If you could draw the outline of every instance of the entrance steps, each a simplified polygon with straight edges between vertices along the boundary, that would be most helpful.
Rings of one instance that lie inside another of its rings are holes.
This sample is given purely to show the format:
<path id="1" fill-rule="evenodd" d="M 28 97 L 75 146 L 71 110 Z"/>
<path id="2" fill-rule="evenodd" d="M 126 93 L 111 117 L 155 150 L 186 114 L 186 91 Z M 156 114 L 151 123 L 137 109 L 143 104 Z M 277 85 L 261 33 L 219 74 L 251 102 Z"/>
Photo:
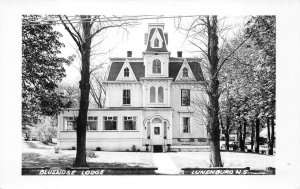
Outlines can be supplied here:
<path id="1" fill-rule="evenodd" d="M 171 148 L 171 151 L 176 152 L 206 152 L 210 151 L 210 147 L 208 146 L 193 146 L 187 145 L 189 146 L 173 146 L 169 147 Z"/>

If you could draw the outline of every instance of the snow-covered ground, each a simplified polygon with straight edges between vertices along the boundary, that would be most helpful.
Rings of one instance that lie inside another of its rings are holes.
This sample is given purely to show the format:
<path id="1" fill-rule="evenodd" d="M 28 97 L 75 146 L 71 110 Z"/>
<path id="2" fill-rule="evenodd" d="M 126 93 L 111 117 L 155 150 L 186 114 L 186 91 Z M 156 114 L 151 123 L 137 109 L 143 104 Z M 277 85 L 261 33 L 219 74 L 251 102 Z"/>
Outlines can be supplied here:
<path id="1" fill-rule="evenodd" d="M 205 168 L 209 167 L 209 152 L 188 152 L 166 153 L 129 152 L 112 152 L 96 151 L 97 158 L 87 158 L 88 164 L 94 167 L 136 167 L 158 167 L 160 173 L 164 173 L 165 170 L 168 175 L 173 171 L 175 175 L 181 168 Z M 54 153 L 54 146 L 48 146 L 36 141 L 27 142 L 25 141 L 23 145 L 23 156 L 22 160 L 23 167 L 41 167 L 45 166 L 56 167 L 63 167 L 72 166 L 76 152 L 75 150 L 61 150 L 59 154 Z M 251 153 L 231 152 L 221 152 L 222 160 L 224 164 L 224 167 L 235 167 L 240 168 L 249 167 L 252 169 L 266 169 L 266 167 L 275 167 L 275 156 L 271 156 Z"/>

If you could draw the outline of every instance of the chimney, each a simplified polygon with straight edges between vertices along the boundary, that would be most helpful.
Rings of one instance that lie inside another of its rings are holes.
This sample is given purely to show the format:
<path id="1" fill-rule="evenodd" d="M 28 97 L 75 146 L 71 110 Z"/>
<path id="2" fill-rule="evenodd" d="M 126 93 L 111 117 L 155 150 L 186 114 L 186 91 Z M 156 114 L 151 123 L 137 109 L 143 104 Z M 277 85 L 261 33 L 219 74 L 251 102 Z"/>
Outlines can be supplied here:
<path id="1" fill-rule="evenodd" d="M 177 57 L 182 57 L 182 51 L 177 51 Z"/>
<path id="2" fill-rule="evenodd" d="M 127 51 L 127 57 L 132 57 L 132 51 Z"/>

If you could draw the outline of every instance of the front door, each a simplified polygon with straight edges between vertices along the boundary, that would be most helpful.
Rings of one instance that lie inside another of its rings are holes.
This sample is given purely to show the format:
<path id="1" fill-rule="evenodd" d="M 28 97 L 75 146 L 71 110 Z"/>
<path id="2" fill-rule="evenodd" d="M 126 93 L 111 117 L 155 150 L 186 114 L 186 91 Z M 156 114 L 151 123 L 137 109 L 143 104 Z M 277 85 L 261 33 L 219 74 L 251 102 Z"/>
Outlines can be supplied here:
<path id="1" fill-rule="evenodd" d="M 153 123 L 152 121 L 152 135 L 151 140 L 152 138 L 152 144 L 155 145 L 163 145 L 163 132 L 164 134 L 163 130 L 162 123 Z"/>

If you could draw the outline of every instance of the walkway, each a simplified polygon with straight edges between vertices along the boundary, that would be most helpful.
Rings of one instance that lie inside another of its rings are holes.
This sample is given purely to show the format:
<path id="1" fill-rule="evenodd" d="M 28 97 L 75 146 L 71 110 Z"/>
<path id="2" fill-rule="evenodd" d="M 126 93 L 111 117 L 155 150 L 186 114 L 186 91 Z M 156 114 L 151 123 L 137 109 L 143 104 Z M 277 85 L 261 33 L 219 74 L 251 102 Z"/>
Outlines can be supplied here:
<path id="1" fill-rule="evenodd" d="M 155 172 L 158 174 L 180 174 L 181 170 L 181 169 L 177 167 L 169 156 L 168 153 L 153 153 L 153 160 L 154 166 L 158 168 L 159 169 Z"/>

